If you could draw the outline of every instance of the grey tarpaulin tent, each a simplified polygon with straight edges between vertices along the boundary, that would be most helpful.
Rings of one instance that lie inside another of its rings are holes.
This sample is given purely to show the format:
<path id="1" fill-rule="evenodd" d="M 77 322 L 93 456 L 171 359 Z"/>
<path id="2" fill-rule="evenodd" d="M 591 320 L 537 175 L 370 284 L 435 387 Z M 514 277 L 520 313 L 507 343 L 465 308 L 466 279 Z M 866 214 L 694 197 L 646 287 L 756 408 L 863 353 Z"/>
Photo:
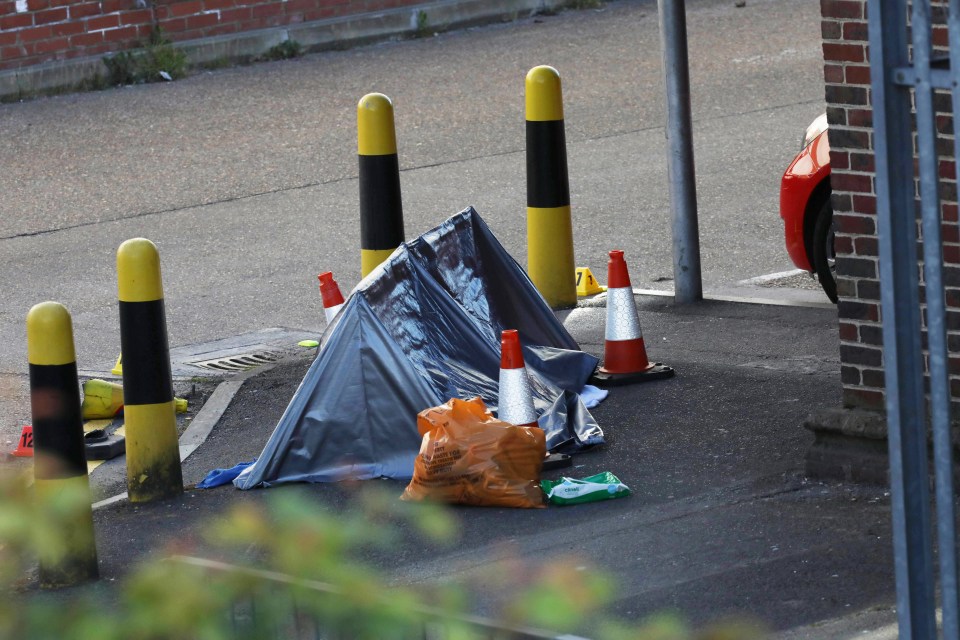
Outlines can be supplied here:
<path id="1" fill-rule="evenodd" d="M 496 409 L 500 356 L 500 334 L 503 329 L 518 329 L 534 393 L 534 401 L 550 449 L 576 449 L 601 443 L 604 435 L 577 395 L 598 363 L 596 357 L 582 352 L 526 275 L 472 208 L 468 208 L 420 237 L 399 247 L 383 264 L 361 281 L 324 334 L 320 350 L 258 459 L 233 482 L 242 489 L 294 481 L 322 482 L 353 478 L 410 478 L 421 440 L 416 427 L 416 413 L 454 397 L 481 396 L 490 409 Z"/>

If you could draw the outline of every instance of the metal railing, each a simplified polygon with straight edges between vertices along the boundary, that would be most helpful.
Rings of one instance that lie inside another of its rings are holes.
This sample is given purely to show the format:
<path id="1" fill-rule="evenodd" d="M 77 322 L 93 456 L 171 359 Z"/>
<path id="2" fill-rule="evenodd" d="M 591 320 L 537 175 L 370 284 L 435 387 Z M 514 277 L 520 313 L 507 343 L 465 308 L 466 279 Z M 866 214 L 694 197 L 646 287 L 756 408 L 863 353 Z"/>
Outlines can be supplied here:
<path id="1" fill-rule="evenodd" d="M 934 68 L 930 0 L 914 0 L 909 10 L 906 0 L 867 0 L 871 68 L 881 297 L 882 309 L 895 568 L 900 636 L 902 640 L 937 638 L 933 533 L 928 470 L 927 417 L 932 427 L 939 568 L 943 638 L 958 639 L 958 597 L 949 382 L 942 250 L 937 139 L 934 89 L 952 90 L 955 122 L 960 104 L 956 79 L 960 64 L 960 0 L 949 0 L 950 70 Z M 911 95 L 916 102 L 917 170 L 919 181 L 929 374 L 929 410 L 925 395 L 921 297 L 918 270 L 913 133 Z M 953 155 L 960 156 L 956 138 Z"/>

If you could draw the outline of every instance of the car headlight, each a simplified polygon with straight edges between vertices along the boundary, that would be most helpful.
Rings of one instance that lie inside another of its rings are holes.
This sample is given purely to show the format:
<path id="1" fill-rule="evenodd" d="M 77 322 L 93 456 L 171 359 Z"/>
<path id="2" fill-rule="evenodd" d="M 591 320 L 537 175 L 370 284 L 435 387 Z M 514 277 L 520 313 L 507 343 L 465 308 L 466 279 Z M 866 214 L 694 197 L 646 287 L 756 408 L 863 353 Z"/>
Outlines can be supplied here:
<path id="1" fill-rule="evenodd" d="M 828 126 L 826 114 L 824 113 L 818 117 L 806 128 L 801 149 L 805 148 L 818 136 L 826 130 L 827 130 Z"/>

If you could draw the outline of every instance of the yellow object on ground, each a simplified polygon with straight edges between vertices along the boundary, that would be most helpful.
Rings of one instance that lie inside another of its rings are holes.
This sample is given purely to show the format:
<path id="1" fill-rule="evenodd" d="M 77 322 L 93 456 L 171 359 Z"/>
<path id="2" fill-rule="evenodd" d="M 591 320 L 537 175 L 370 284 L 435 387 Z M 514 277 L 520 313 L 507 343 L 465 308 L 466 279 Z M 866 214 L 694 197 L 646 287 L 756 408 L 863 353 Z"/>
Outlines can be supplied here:
<path id="1" fill-rule="evenodd" d="M 113 420 L 109 419 L 97 419 L 84 422 L 83 427 L 84 433 L 100 429 L 106 430 L 113 424 Z"/>
<path id="2" fill-rule="evenodd" d="M 94 379 L 83 383 L 83 401 L 81 406 L 82 416 L 84 420 L 114 418 L 123 408 L 123 385 L 98 379 Z M 185 413 L 188 408 L 188 400 L 181 398 L 174 398 L 176 413 Z"/>
<path id="3" fill-rule="evenodd" d="M 94 378 L 83 383 L 83 399 L 81 410 L 83 419 L 100 419 L 113 418 L 123 407 L 123 390 L 122 385 Z"/>
<path id="4" fill-rule="evenodd" d="M 575 278 L 577 294 L 579 297 L 592 295 L 606 291 L 607 287 L 599 284 L 588 267 L 577 267 L 575 274 Z"/>

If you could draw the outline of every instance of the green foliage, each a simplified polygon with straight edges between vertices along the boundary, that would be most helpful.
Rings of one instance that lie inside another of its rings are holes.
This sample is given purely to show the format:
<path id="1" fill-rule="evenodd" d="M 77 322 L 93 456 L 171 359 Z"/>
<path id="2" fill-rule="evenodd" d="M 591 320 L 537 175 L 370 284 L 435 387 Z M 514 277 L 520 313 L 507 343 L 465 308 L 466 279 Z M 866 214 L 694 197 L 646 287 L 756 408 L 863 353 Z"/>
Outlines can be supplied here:
<path id="1" fill-rule="evenodd" d="M 673 616 L 659 616 L 637 625 L 608 620 L 602 607 L 614 593 L 613 581 L 570 558 L 545 563 L 518 558 L 499 566 L 476 585 L 440 584 L 417 588 L 392 586 L 361 558 L 393 551 L 406 542 L 421 545 L 450 544 L 458 530 L 450 512 L 437 506 L 403 503 L 384 491 L 358 491 L 351 497 L 356 509 L 332 514 L 305 491 L 276 490 L 260 502 L 241 500 L 204 529 L 202 544 L 224 561 L 182 557 L 149 560 L 131 571 L 121 583 L 97 584 L 49 595 L 31 588 L 30 574 L 38 549 L 57 544 L 50 526 L 59 518 L 35 512 L 26 482 L 0 480 L 0 590 L 0 637 L 123 640 L 130 638 L 147 640 L 176 639 L 217 640 L 301 636 L 319 620 L 324 634 L 361 639 L 423 637 L 425 622 L 442 625 L 447 639 L 488 639 L 466 620 L 473 587 L 508 597 L 499 618 L 505 623 L 569 631 L 588 628 L 591 637 L 612 640 L 748 640 L 762 637 L 760 629 L 737 622 L 695 631 Z M 52 508 L 70 510 L 87 496 L 64 493 Z"/>
<path id="2" fill-rule="evenodd" d="M 102 58 L 107 69 L 109 82 L 114 85 L 121 85 L 179 79 L 186 76 L 187 66 L 187 57 L 183 51 L 174 47 L 172 43 L 164 36 L 161 28 L 157 25 L 151 32 L 149 39 L 140 49 L 121 52 Z"/>
<path id="3" fill-rule="evenodd" d="M 161 46 L 170 44 L 170 40 L 165 36 L 162 27 L 155 23 L 150 32 L 147 42 L 145 46 L 151 47 L 156 46 Z"/>
<path id="4" fill-rule="evenodd" d="M 109 80 L 111 84 L 118 85 L 132 84 L 136 82 L 138 77 L 136 58 L 133 53 L 124 51 L 113 55 L 104 57 L 103 62 L 106 67 Z"/>
<path id="5" fill-rule="evenodd" d="M 430 33 L 429 18 L 427 13 L 423 10 L 419 10 L 416 15 L 416 26 L 415 37 L 420 38 L 427 37 Z"/>
<path id="6" fill-rule="evenodd" d="M 186 77 L 187 58 L 185 53 L 171 44 L 167 43 L 148 46 L 145 50 L 140 72 L 146 82 L 162 80 L 161 72 L 166 72 L 174 80 Z"/>
<path id="7" fill-rule="evenodd" d="M 302 46 L 297 40 L 288 39 L 272 47 L 263 55 L 263 59 L 268 60 L 282 60 L 295 58 L 301 56 L 303 52 Z"/>

